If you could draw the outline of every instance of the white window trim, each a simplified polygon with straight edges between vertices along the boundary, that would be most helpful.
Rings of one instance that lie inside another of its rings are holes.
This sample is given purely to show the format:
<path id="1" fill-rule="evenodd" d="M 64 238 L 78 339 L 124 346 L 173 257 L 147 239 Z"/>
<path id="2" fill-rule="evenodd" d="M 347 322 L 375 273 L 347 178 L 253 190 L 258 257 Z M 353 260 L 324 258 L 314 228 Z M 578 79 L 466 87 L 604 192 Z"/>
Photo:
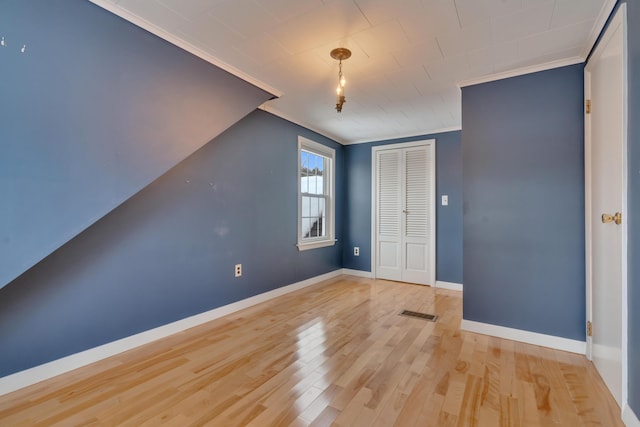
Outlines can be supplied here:
<path id="1" fill-rule="evenodd" d="M 298 208 L 297 219 L 298 225 L 297 230 L 297 246 L 300 251 L 335 245 L 336 240 L 335 237 L 335 150 L 331 148 L 300 136 L 298 138 L 297 162 L 298 166 L 297 180 L 298 184 L 297 199 Z M 301 151 L 304 149 L 322 155 L 329 158 L 328 172 L 330 179 L 327 216 L 328 229 L 327 236 L 303 240 L 302 235 L 302 224 L 301 215 L 302 211 L 301 182 L 300 178 L 301 174 Z"/>

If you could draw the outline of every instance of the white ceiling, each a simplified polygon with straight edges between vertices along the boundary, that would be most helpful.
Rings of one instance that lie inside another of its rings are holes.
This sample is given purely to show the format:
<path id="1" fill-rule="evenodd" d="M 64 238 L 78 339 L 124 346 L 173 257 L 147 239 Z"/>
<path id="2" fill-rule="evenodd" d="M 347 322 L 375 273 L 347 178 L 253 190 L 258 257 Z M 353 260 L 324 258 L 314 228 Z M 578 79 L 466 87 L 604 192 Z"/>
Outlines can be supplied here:
<path id="1" fill-rule="evenodd" d="M 500 76 L 521 74 L 526 67 L 545 68 L 584 61 L 616 0 L 91 0 L 96 3 L 182 47 L 280 95 L 262 108 L 347 144 L 458 129 L 461 125 L 461 82 L 487 80 Z M 347 101 L 341 114 L 334 109 L 338 64 L 328 53 L 335 47 L 348 47 L 353 56 L 342 64 L 347 83 L 345 89 Z"/>

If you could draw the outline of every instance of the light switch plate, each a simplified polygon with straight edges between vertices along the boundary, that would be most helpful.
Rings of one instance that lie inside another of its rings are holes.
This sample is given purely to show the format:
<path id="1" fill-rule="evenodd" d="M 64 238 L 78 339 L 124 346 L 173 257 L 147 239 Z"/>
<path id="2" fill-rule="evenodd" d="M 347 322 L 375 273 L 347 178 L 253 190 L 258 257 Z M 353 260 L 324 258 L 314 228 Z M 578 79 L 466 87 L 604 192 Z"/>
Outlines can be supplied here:
<path id="1" fill-rule="evenodd" d="M 442 195 L 441 198 L 441 202 L 442 206 L 448 206 L 448 195 Z"/>

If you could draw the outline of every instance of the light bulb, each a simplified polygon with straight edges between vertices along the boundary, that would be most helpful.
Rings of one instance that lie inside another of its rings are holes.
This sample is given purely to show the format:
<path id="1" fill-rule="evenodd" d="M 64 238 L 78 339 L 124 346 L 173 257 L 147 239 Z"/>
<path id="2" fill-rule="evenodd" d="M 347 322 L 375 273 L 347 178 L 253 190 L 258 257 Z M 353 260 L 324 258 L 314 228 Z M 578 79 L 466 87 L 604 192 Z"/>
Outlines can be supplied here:
<path id="1" fill-rule="evenodd" d="M 344 77 L 342 77 L 340 81 L 340 84 L 343 88 L 345 85 L 346 81 Z"/>
<path id="2" fill-rule="evenodd" d="M 339 85 L 336 89 L 337 96 L 338 95 L 340 95 L 342 91 L 342 89 Z"/>

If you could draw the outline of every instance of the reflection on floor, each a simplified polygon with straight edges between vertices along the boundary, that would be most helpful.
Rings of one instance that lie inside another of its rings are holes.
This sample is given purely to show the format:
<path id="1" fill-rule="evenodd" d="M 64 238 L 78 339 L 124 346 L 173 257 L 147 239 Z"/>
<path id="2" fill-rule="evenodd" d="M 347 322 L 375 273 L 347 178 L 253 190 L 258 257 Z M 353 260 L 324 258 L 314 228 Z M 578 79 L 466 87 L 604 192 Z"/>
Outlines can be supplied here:
<path id="1" fill-rule="evenodd" d="M 386 281 L 343 276 L 256 306 L 0 398 L 0 425 L 158 425 L 267 426 L 271 425 L 400 426 L 569 426 L 588 425 L 621 426 L 620 411 L 590 362 L 583 356 L 460 331 L 462 298 L 459 292 Z M 404 309 L 439 315 L 438 322 L 398 315 Z"/>

